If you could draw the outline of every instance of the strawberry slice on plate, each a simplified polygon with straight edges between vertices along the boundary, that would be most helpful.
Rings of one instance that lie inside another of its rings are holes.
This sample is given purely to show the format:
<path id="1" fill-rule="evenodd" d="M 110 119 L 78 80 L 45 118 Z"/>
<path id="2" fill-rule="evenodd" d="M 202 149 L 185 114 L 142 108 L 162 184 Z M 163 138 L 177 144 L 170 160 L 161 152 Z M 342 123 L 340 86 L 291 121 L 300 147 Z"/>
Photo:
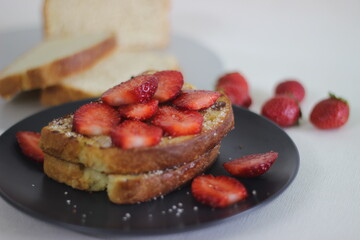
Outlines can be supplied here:
<path id="1" fill-rule="evenodd" d="M 118 110 L 121 116 L 125 118 L 135 120 L 139 120 L 143 121 L 148 119 L 152 117 L 154 115 L 158 108 L 158 100 L 153 99 L 145 103 L 140 103 L 125 105 L 119 106 Z"/>
<path id="2" fill-rule="evenodd" d="M 191 191 L 194 198 L 199 202 L 206 205 L 210 206 L 214 208 L 223 208 L 245 199 L 248 195 L 247 191 L 245 187 L 241 182 L 234 178 L 226 176 L 200 175 L 193 180 L 191 186 Z"/>
<path id="3" fill-rule="evenodd" d="M 158 79 L 158 87 L 153 98 L 159 100 L 160 103 L 165 102 L 174 98 L 179 94 L 181 90 L 184 83 L 183 76 L 181 72 L 177 71 L 168 70 L 166 71 L 161 71 L 157 72 L 154 74 Z"/>
<path id="4" fill-rule="evenodd" d="M 103 103 L 94 102 L 92 103 L 86 104 L 82 106 L 74 113 L 73 124 L 73 130 L 78 133 L 88 136 L 106 135 L 110 134 L 111 129 L 117 125 L 120 121 L 120 115 L 115 109 L 110 106 Z"/>
<path id="5" fill-rule="evenodd" d="M 163 132 L 161 128 L 154 126 L 148 124 L 140 121 L 134 120 L 126 120 L 120 124 L 111 131 L 111 137 L 113 144 L 123 149 L 128 149 L 140 147 L 147 147 L 156 145 L 160 142 L 162 135 L 163 137 Z"/>
<path id="6" fill-rule="evenodd" d="M 196 134 L 201 132 L 203 120 L 203 116 L 199 113 L 195 111 L 187 110 L 179 110 L 173 107 L 169 106 L 161 106 L 151 121 L 152 124 L 160 127 L 169 135 L 174 137 L 177 136 L 191 135 Z"/>
<path id="7" fill-rule="evenodd" d="M 152 98 L 156 91 L 158 86 L 158 81 L 157 77 L 153 74 L 145 74 L 134 77 L 127 81 L 119 84 L 108 90 L 101 95 L 101 100 L 106 103 L 112 106 L 118 106 L 127 104 L 140 103 L 148 101 Z"/>
<path id="8" fill-rule="evenodd" d="M 26 156 L 37 162 L 43 162 L 44 156 L 44 155 L 39 145 L 40 141 L 40 133 L 28 131 L 20 131 L 16 133 L 16 137 L 21 150 L 25 156 Z"/>
<path id="9" fill-rule="evenodd" d="M 232 176 L 247 178 L 260 176 L 269 170 L 272 165 L 278 157 L 278 153 L 273 151 L 268 152 L 256 154 L 247 155 L 227 162 L 222 165 Z"/>
<path id="10" fill-rule="evenodd" d="M 213 105 L 216 101 L 221 95 L 220 93 L 215 91 L 199 90 L 185 90 L 181 92 L 181 93 L 173 102 L 174 105 L 180 108 L 182 108 L 190 110 L 202 110 L 208 108 Z"/>

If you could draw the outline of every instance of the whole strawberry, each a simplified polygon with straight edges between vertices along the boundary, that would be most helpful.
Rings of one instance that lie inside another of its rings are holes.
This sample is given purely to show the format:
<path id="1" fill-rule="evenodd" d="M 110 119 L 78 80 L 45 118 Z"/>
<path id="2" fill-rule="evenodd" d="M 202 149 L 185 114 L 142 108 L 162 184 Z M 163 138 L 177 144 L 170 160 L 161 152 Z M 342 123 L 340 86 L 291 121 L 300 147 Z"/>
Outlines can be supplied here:
<path id="1" fill-rule="evenodd" d="M 221 90 L 225 92 L 225 93 L 230 99 L 232 103 L 232 104 L 240 106 L 247 108 L 251 105 L 252 101 L 249 91 L 249 86 L 247 81 L 244 76 L 239 73 L 240 72 L 232 72 L 224 75 L 219 78 L 216 85 L 216 90 L 219 91 Z"/>
<path id="2" fill-rule="evenodd" d="M 305 89 L 301 83 L 295 80 L 287 80 L 278 84 L 275 89 L 275 94 L 278 95 L 287 94 L 293 97 L 299 102 L 300 102 L 304 99 L 305 95 Z"/>
<path id="3" fill-rule="evenodd" d="M 298 120 L 301 116 L 301 111 L 297 101 L 293 98 L 287 95 L 278 95 L 266 101 L 262 108 L 261 114 L 279 125 L 279 126 L 283 127 L 287 127 L 292 126 L 298 123 Z"/>
<path id="4" fill-rule="evenodd" d="M 329 98 L 323 100 L 317 103 L 312 110 L 310 116 L 310 120 L 317 128 L 322 129 L 329 129 L 338 128 L 344 125 L 348 121 L 350 109 L 348 104 L 346 100 L 337 97 L 333 94 L 329 94 Z"/>

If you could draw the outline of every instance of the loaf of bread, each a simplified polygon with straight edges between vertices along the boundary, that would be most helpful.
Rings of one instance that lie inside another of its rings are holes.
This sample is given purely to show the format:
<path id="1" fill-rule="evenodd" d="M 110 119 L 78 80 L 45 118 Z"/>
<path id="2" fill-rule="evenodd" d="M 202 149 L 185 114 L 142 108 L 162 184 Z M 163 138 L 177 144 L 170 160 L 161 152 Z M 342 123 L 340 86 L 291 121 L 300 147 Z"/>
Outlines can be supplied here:
<path id="1" fill-rule="evenodd" d="M 170 0 L 72 0 L 45 0 L 44 9 L 44 34 L 46 38 L 53 37 L 71 36 L 78 34 L 83 34 L 106 31 L 115 33 L 119 42 L 119 45 L 122 50 L 140 50 L 164 48 L 169 44 L 169 22 Z"/>
<path id="2" fill-rule="evenodd" d="M 116 47 L 116 40 L 114 35 L 105 33 L 96 33 L 98 34 L 71 36 L 72 37 L 62 37 L 45 40 L 10 65 L 0 73 L 0 96 L 8 99 L 23 91 L 47 87 L 58 83 L 67 77 L 90 68 L 99 61 L 111 53 Z"/>
<path id="3" fill-rule="evenodd" d="M 158 71 L 167 69 L 172 70 L 179 70 L 179 64 L 174 56 L 167 54 L 162 54 L 149 51 L 145 52 L 123 52 L 119 50 L 116 50 L 109 56 L 101 61 L 90 69 L 79 74 L 67 77 L 60 83 L 54 86 L 44 89 L 41 94 L 41 103 L 45 105 L 56 105 L 67 102 L 77 100 L 89 98 L 99 97 L 103 92 L 112 87 L 131 78 L 131 76 L 137 75 L 147 70 L 158 70 Z"/>

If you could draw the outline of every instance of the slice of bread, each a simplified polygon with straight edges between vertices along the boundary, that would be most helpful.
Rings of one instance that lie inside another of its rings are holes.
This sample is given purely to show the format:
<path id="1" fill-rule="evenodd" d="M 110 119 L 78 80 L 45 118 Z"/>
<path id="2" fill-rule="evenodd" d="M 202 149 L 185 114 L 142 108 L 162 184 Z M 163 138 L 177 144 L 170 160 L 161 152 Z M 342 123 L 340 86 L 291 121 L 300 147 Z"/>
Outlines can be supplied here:
<path id="1" fill-rule="evenodd" d="M 10 65 L 0 73 L 0 96 L 6 98 L 10 98 L 22 91 L 40 88 L 44 88 L 58 83 L 66 77 L 87 69 L 106 56 L 116 48 L 116 40 L 114 36 L 110 34 L 100 33 L 99 34 L 85 35 L 52 39 L 44 41 Z"/>
<path id="2" fill-rule="evenodd" d="M 44 33 L 45 37 L 58 37 L 106 31 L 116 33 L 119 45 L 122 50 L 145 50 L 161 48 L 165 48 L 169 42 L 169 25 L 170 0 L 95 0 L 45 0 L 43 12 L 44 14 Z"/>
<path id="3" fill-rule="evenodd" d="M 200 155 L 194 160 L 180 166 L 158 171 L 139 174 L 131 174 L 127 175 L 117 174 L 107 174 L 99 172 L 90 168 L 87 168 L 80 164 L 73 163 L 59 159 L 45 153 L 44 164 L 44 171 L 47 176 L 61 183 L 64 183 L 74 188 L 89 191 L 99 191 L 106 190 L 110 201 L 119 204 L 124 204 L 142 202 L 147 201 L 170 192 L 180 187 L 207 169 L 215 161 L 220 149 L 220 145 L 216 145 L 214 148 Z"/>
<path id="4" fill-rule="evenodd" d="M 57 85 L 44 89 L 41 94 L 41 103 L 45 105 L 56 105 L 67 102 L 82 99 L 98 97 L 108 89 L 131 78 L 131 76 L 137 75 L 147 70 L 178 70 L 179 66 L 176 58 L 168 54 L 163 54 L 152 52 L 123 52 L 119 50 L 113 52 L 110 56 L 100 62 L 90 69 L 81 73 L 65 78 L 62 82 Z"/>
<path id="5" fill-rule="evenodd" d="M 41 132 L 41 137 L 40 146 L 44 152 L 50 155 L 63 160 L 76 163 L 80 163 L 87 167 L 101 172 L 123 174 L 134 174 L 164 169 L 192 161 L 211 149 L 218 145 L 221 140 L 234 126 L 234 121 L 231 103 L 229 99 L 223 94 L 213 106 L 200 112 L 204 116 L 204 120 L 201 133 L 193 135 L 174 137 L 163 137 L 158 145 L 151 147 L 145 147 L 129 149 L 126 150 L 113 146 L 109 136 L 87 137 L 72 131 L 72 115 L 67 116 L 53 121 L 43 128 Z"/>

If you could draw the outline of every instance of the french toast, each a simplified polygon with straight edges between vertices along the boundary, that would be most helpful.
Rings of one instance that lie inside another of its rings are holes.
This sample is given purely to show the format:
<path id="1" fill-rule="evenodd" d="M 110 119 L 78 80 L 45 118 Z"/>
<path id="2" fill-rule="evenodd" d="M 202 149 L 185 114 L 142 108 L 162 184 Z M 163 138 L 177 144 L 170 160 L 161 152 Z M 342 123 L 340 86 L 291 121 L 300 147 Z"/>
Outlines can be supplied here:
<path id="1" fill-rule="evenodd" d="M 146 201 L 157 196 L 170 192 L 202 172 L 216 160 L 223 137 L 234 127 L 234 119 L 231 103 L 228 97 L 220 92 L 193 89 L 192 85 L 184 84 L 183 77 L 180 72 L 172 70 L 164 71 L 149 71 L 134 77 L 104 92 L 98 100 L 83 105 L 73 113 L 54 120 L 41 130 L 40 146 L 44 154 L 44 171 L 50 178 L 81 190 L 94 191 L 107 190 L 109 198 L 112 202 L 121 204 Z"/>
<path id="2" fill-rule="evenodd" d="M 163 137 L 158 145 L 152 147 L 131 149 L 125 150 L 111 145 L 111 139 L 107 136 L 100 136 L 89 138 L 71 131 L 72 127 L 73 114 L 53 121 L 41 130 L 41 147 L 45 153 L 61 159 L 75 163 L 80 163 L 87 167 L 92 168 L 100 172 L 126 174 L 129 173 L 139 173 L 163 169 L 181 164 L 185 162 L 189 162 L 195 159 L 203 153 L 211 149 L 220 142 L 223 137 L 232 129 L 234 124 L 232 108 L 229 99 L 223 94 L 217 101 L 214 106 L 200 112 L 205 117 L 201 134 L 176 137 Z"/>
<path id="3" fill-rule="evenodd" d="M 81 164 L 73 163 L 59 159 L 45 153 L 44 162 L 44 171 L 47 176 L 59 182 L 64 183 L 74 188 L 89 191 L 101 191 L 106 190 L 110 200 L 115 203 L 120 204 L 124 204 L 148 201 L 159 196 L 164 195 L 169 192 L 180 187 L 205 170 L 215 161 L 220 149 L 220 145 L 216 145 L 215 147 L 192 161 L 178 166 L 167 169 L 138 174 L 107 174 L 85 167 Z"/>

